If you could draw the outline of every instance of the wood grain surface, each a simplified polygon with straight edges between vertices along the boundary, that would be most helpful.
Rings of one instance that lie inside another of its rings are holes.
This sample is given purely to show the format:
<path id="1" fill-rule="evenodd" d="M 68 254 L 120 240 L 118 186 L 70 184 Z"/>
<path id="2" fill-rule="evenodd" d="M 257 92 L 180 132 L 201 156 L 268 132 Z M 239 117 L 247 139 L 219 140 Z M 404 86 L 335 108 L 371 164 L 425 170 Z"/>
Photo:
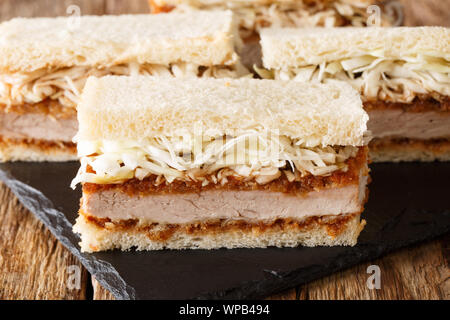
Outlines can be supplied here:
<path id="1" fill-rule="evenodd" d="M 7 187 L 0 183 L 0 299 L 113 299 L 112 295 L 95 281 L 80 264 L 51 234 L 34 216 L 23 207 Z M 395 252 L 375 261 L 357 266 L 271 297 L 268 299 L 299 299 L 303 300 L 332 299 L 450 299 L 450 271 L 448 267 L 450 256 L 450 234 L 440 239 Z M 146 0 L 34 0 L 0 0 L 0 22 L 20 15 L 25 17 L 66 15 L 67 6 L 74 4 L 80 6 L 82 14 L 100 14 L 145 13 L 148 9 Z M 406 13 L 405 22 L 409 25 L 437 25 L 450 26 L 450 0 L 401 0 Z M 369 265 L 379 265 L 381 272 L 381 288 L 369 290 L 366 284 L 369 275 L 366 271 Z M 74 271 L 78 270 L 79 287 L 73 280 Z"/>
<path id="2" fill-rule="evenodd" d="M 9 189 L 0 183 L 0 291 L 0 299 L 85 299 L 88 280 L 88 273 L 82 266 L 53 236 L 34 216 L 23 207 Z M 72 270 L 80 270 L 79 289 L 67 283 L 71 280 Z"/>

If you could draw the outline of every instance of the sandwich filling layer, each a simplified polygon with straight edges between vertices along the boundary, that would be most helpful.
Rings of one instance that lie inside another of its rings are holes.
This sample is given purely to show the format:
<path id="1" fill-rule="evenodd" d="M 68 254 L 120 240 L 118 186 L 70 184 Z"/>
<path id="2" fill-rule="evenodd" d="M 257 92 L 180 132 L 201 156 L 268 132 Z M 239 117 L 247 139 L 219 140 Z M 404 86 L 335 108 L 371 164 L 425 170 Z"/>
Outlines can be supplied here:
<path id="1" fill-rule="evenodd" d="M 311 27 L 356 26 L 361 27 L 367 25 L 368 18 L 367 7 L 374 1 L 350 1 L 346 0 L 328 1 L 312 1 L 308 0 L 288 1 L 209 1 L 205 3 L 200 3 L 197 1 L 184 1 L 185 3 L 179 5 L 179 1 L 155 0 L 151 0 L 152 9 L 152 13 L 168 12 L 173 10 L 183 12 L 192 10 L 192 8 L 204 10 L 216 10 L 231 9 L 236 15 L 240 25 L 241 37 L 245 39 L 253 35 L 254 32 L 264 28 L 272 26 L 283 27 Z M 390 25 L 392 22 L 386 20 L 383 14 L 382 25 Z"/>
<path id="2" fill-rule="evenodd" d="M 32 139 L 37 140 L 43 140 L 47 141 L 71 143 L 77 131 L 78 126 L 76 116 L 65 118 L 59 118 L 53 117 L 48 114 L 39 112 L 27 113 L 23 114 L 15 112 L 0 112 L 0 136 L 7 139 L 20 140 Z"/>
<path id="3" fill-rule="evenodd" d="M 419 161 L 430 162 L 438 160 L 439 161 L 450 161 L 450 139 L 431 139 L 427 140 L 403 138 L 382 138 L 382 139 L 373 139 L 370 144 L 370 158 L 376 162 L 380 162 Z"/>
<path id="4" fill-rule="evenodd" d="M 347 160 L 347 171 L 338 170 L 328 175 L 316 176 L 309 174 L 294 181 L 290 181 L 284 176 L 265 184 L 234 178 L 223 184 L 202 186 L 200 182 L 175 180 L 171 183 L 154 184 L 158 177 L 154 175 L 143 180 L 133 179 L 121 184 L 102 184 L 84 183 L 79 217 L 74 227 L 75 232 L 81 233 L 81 246 L 83 251 L 92 252 L 117 248 L 124 250 L 134 247 L 138 250 L 147 250 L 195 248 L 211 249 L 223 247 L 230 248 L 244 247 L 342 245 L 355 245 L 359 234 L 365 225 L 365 221 L 360 221 L 360 215 L 367 197 L 368 170 L 367 165 L 367 147 L 361 147 L 356 156 Z"/>
<path id="5" fill-rule="evenodd" d="M 431 146 L 427 148 L 426 143 L 433 144 L 434 140 L 446 141 L 450 140 L 450 66 L 448 61 L 442 58 L 421 55 L 406 57 L 405 60 L 395 60 L 383 58 L 374 54 L 343 60 L 296 68 L 288 68 L 284 70 L 274 70 L 256 69 L 262 78 L 291 79 L 302 82 L 320 82 L 325 83 L 329 81 L 341 80 L 350 84 L 361 93 L 365 108 L 369 115 L 368 129 L 377 143 L 371 142 L 371 156 L 376 161 L 384 161 L 389 160 L 388 154 L 395 154 L 395 159 L 405 158 L 414 159 L 406 155 L 417 147 L 416 153 L 420 159 L 424 158 L 428 160 L 441 159 L 441 153 L 437 153 L 435 158 L 429 156 L 438 149 Z M 396 148 L 392 149 L 396 141 L 407 141 L 409 145 L 400 152 Z"/>
<path id="6" fill-rule="evenodd" d="M 19 72 L 8 74 L 0 74 L 0 105 L 13 106 L 27 104 L 37 104 L 49 99 L 59 102 L 59 104 L 65 107 L 74 109 L 79 101 L 80 95 L 86 81 L 89 76 L 93 76 L 100 77 L 108 75 L 128 76 L 141 75 L 149 75 L 163 77 L 199 77 L 232 78 L 244 75 L 245 71 L 239 64 L 232 66 L 202 66 L 189 63 L 176 63 L 169 65 L 145 64 L 139 64 L 138 62 L 112 66 L 108 68 L 94 68 L 86 66 L 77 66 L 65 68 L 51 69 L 44 68 L 30 72 Z"/>
<path id="7" fill-rule="evenodd" d="M 252 223 L 264 221 L 269 222 L 278 219 L 295 219 L 299 221 L 312 216 L 346 215 L 361 211 L 365 200 L 368 176 L 367 159 L 367 148 L 361 147 L 356 154 L 345 161 L 345 166 L 328 174 L 315 176 L 310 173 L 303 175 L 294 173 L 294 180 L 289 180 L 287 175 L 280 175 L 270 181 L 258 182 L 257 178 L 230 175 L 225 182 L 205 184 L 201 181 L 177 179 L 171 182 L 165 180 L 159 181 L 161 176 L 153 175 L 142 180 L 135 178 L 120 184 L 106 184 L 84 183 L 81 209 L 84 215 L 116 222 L 122 220 L 137 220 L 141 226 L 154 223 L 163 224 L 187 224 L 214 220 L 240 220 Z M 212 181 L 211 177 L 205 177 L 206 181 Z"/>
<path id="8" fill-rule="evenodd" d="M 76 154 L 76 146 L 73 140 L 78 128 L 75 109 L 65 107 L 56 101 L 48 99 L 36 104 L 26 104 L 10 106 L 0 105 L 0 161 L 67 161 L 77 159 Z"/>
<path id="9" fill-rule="evenodd" d="M 78 152 L 81 159 L 81 167 L 73 182 L 72 186 L 80 182 L 98 183 L 102 184 L 121 183 L 134 178 L 141 180 L 152 175 L 160 177 L 155 183 L 170 183 L 175 180 L 190 181 L 199 181 L 205 186 L 209 184 L 226 184 L 229 177 L 237 177 L 241 179 L 254 180 L 260 184 L 265 184 L 282 176 L 286 176 L 290 182 L 309 174 L 316 176 L 323 176 L 328 175 L 335 171 L 348 169 L 347 160 L 357 155 L 359 148 L 351 146 L 327 146 L 307 147 L 303 145 L 299 139 L 294 139 L 269 132 L 248 131 L 247 133 L 232 137 L 224 136 L 207 138 L 203 136 L 185 136 L 178 138 L 164 136 L 145 139 L 139 142 L 135 141 L 113 141 L 109 140 L 93 141 L 78 141 Z"/>
<path id="10" fill-rule="evenodd" d="M 78 127 L 75 110 L 71 108 L 66 108 L 56 101 L 48 99 L 36 104 L 24 104 L 17 106 L 10 106 L 0 105 L 0 133 L 3 149 L 10 149 L 16 147 L 27 149 L 33 148 L 36 152 L 40 150 L 45 153 L 50 150 L 54 151 L 58 150 L 76 159 L 76 146 L 72 141 L 77 131 Z M 9 148 L 5 144 L 10 144 Z"/>
<path id="11" fill-rule="evenodd" d="M 407 112 L 397 108 L 392 110 L 374 110 L 368 111 L 369 117 L 368 127 L 371 131 L 374 138 L 397 138 L 420 139 L 424 140 L 442 138 L 450 139 L 450 112 L 438 112 L 434 111 L 416 112 Z"/>
<path id="12" fill-rule="evenodd" d="M 450 139 L 450 97 L 441 97 L 437 100 L 430 96 L 425 96 L 416 97 L 411 103 L 396 103 L 380 101 L 368 101 L 363 104 L 369 115 L 369 119 L 368 126 L 372 133 L 373 139 L 386 139 L 390 140 L 395 139 L 425 140 L 436 139 Z"/>
<path id="13" fill-rule="evenodd" d="M 154 223 L 167 224 L 186 224 L 214 220 L 241 220 L 250 222 L 265 221 L 273 221 L 277 219 L 295 219 L 299 221 L 312 216 L 324 216 L 340 214 L 349 214 L 361 211 L 363 201 L 365 195 L 366 179 L 362 177 L 360 185 L 353 185 L 310 192 L 302 195 L 295 195 L 261 190 L 247 191 L 220 189 L 203 191 L 199 193 L 189 192 L 178 195 L 170 194 L 165 194 L 141 196 L 130 196 L 120 190 L 109 190 L 83 195 L 81 210 L 90 216 L 98 218 L 107 218 L 112 221 L 127 220 L 137 220 L 143 225 Z"/>
<path id="14" fill-rule="evenodd" d="M 326 62 L 319 65 L 313 65 L 298 67 L 291 67 L 281 70 L 266 70 L 256 69 L 262 78 L 271 78 L 285 80 L 293 79 L 302 82 L 318 82 L 325 83 L 331 80 L 340 80 L 351 84 L 357 91 L 361 92 L 364 101 L 383 100 L 381 101 L 411 103 L 417 96 L 428 95 L 438 100 L 450 96 L 450 63 L 443 58 L 421 55 L 407 57 L 403 60 L 385 58 L 380 54 L 373 53 L 372 55 L 366 55 L 343 60 Z"/>

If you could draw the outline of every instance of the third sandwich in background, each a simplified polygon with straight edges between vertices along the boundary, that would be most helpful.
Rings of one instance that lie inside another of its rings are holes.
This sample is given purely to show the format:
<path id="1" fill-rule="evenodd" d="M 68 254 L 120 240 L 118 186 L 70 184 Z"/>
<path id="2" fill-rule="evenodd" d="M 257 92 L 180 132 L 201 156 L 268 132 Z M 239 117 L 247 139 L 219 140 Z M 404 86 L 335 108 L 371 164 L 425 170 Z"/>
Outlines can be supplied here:
<path id="1" fill-rule="evenodd" d="M 441 27 L 400 27 L 396 28 L 320 28 L 307 29 L 277 28 L 262 30 L 261 37 L 264 69 L 257 69 L 261 77 L 286 80 L 291 79 L 299 82 L 322 83 L 338 80 L 349 83 L 361 93 L 365 108 L 370 118 L 368 129 L 372 132 L 374 140 L 370 143 L 371 157 L 374 161 L 418 161 L 450 160 L 450 29 Z"/>

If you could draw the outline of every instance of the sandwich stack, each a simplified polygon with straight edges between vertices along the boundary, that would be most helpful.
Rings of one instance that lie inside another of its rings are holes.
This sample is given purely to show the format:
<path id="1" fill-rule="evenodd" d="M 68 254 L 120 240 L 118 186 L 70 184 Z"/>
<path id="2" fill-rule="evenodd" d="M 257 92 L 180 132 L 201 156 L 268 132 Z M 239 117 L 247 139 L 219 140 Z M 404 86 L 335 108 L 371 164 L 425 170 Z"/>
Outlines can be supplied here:
<path id="1" fill-rule="evenodd" d="M 244 71 L 240 65 L 235 49 L 240 43 L 231 12 L 217 12 L 176 13 L 164 15 L 84 16 L 77 19 L 69 18 L 52 18 L 16 19 L 0 24 L 0 161 L 16 160 L 37 161 L 62 161 L 76 159 L 76 148 L 72 140 L 77 130 L 76 107 L 83 87 L 88 76 L 121 75 L 142 75 L 178 77 L 237 77 Z"/>
<path id="2" fill-rule="evenodd" d="M 370 145 L 371 157 L 374 161 L 419 161 L 450 160 L 450 29 L 440 27 L 403 27 L 401 28 L 316 28 L 310 29 L 276 28 L 263 30 L 261 36 L 264 70 L 259 70 L 261 77 L 286 80 L 291 79 L 301 82 L 324 83 L 337 80 L 347 82 L 361 93 L 365 108 L 371 118 L 367 126 L 374 138 Z"/>
<path id="3" fill-rule="evenodd" d="M 366 125 L 368 118 L 358 93 L 346 83 L 306 84 L 290 81 L 243 79 L 159 79 L 152 77 L 107 77 L 88 79 L 78 107 L 79 130 L 76 137 L 81 166 L 72 184 L 81 183 L 83 192 L 79 214 L 74 230 L 81 234 L 82 251 L 92 252 L 117 248 L 125 250 L 135 247 L 139 250 L 254 247 L 283 246 L 355 245 L 365 222 L 360 217 L 366 198 L 366 186 L 368 181 Z"/>
<path id="4" fill-rule="evenodd" d="M 184 12 L 194 10 L 218 10 L 231 9 L 235 13 L 243 39 L 250 40 L 263 28 L 272 26 L 281 27 L 322 27 L 345 26 L 367 26 L 370 17 L 374 12 L 367 8 L 372 5 L 377 5 L 380 10 L 380 23 L 384 26 L 392 25 L 398 18 L 393 6 L 388 11 L 381 2 L 376 0 L 233 0 L 229 1 L 213 0 L 149 0 L 152 13 L 171 12 L 171 11 Z"/>

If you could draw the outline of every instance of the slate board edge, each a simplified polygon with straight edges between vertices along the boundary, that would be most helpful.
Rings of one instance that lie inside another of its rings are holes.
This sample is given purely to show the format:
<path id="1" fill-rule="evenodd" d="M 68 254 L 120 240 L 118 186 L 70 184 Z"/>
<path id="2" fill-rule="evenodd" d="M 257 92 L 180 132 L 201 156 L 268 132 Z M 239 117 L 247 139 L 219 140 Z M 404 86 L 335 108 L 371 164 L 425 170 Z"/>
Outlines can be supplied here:
<path id="1" fill-rule="evenodd" d="M 63 213 L 59 211 L 54 207 L 53 203 L 38 190 L 16 179 L 8 173 L 0 169 L 0 179 L 13 193 L 23 205 L 39 219 L 50 231 L 82 264 L 88 271 L 101 285 L 112 293 L 116 299 L 123 300 L 132 300 L 136 299 L 135 289 L 125 283 L 125 282 L 113 266 L 108 262 L 98 259 L 92 255 L 81 253 L 80 249 L 73 244 L 69 237 L 64 234 L 64 231 L 69 232 L 75 237 L 79 237 L 72 232 L 72 226 Z M 57 229 L 50 221 L 51 218 L 58 220 Z M 114 286 L 109 283 L 114 280 Z"/>

